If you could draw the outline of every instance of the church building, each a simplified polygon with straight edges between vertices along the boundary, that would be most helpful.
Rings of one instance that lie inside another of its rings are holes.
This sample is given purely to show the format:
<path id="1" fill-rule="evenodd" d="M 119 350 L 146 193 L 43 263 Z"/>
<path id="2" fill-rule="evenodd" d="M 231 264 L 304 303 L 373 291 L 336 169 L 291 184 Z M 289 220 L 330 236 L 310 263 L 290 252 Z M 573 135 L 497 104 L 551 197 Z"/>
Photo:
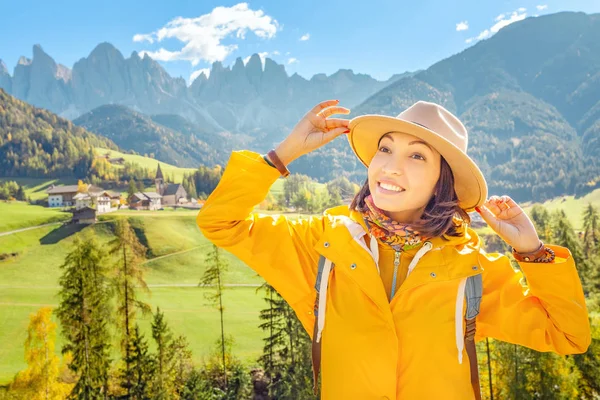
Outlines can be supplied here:
<path id="1" fill-rule="evenodd" d="M 177 205 L 183 203 L 187 201 L 187 193 L 182 184 L 165 183 L 162 171 L 159 163 L 155 179 L 156 192 L 162 196 L 161 203 L 163 205 Z"/>

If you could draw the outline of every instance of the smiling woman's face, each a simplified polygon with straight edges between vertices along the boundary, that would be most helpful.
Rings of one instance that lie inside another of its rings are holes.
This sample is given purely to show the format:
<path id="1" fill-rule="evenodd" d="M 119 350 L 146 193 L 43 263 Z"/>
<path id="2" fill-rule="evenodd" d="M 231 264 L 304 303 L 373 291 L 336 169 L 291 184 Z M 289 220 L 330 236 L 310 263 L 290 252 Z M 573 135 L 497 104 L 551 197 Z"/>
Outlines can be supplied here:
<path id="1" fill-rule="evenodd" d="M 441 157 L 440 153 L 415 136 L 409 134 L 397 132 L 386 133 L 381 139 L 378 149 L 369 166 L 368 171 L 369 188 L 376 206 L 384 211 L 389 217 L 398 222 L 411 223 L 418 221 L 434 193 L 435 187 L 440 175 Z"/>

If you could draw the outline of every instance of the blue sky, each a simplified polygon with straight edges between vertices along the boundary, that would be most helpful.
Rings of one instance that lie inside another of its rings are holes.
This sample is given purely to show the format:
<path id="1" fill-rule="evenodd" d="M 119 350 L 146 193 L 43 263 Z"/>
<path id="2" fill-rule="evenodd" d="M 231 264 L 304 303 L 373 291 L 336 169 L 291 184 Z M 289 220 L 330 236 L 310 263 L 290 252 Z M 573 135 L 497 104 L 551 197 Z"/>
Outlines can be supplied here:
<path id="1" fill-rule="evenodd" d="M 88 55 L 97 44 L 105 41 L 113 44 L 128 58 L 133 51 L 146 51 L 161 63 L 172 76 L 183 76 L 187 81 L 217 60 L 231 66 L 237 57 L 247 58 L 254 53 L 261 53 L 286 66 L 289 75 L 296 72 L 308 79 L 317 73 L 331 74 L 341 68 L 348 68 L 360 73 L 366 73 L 378 79 L 387 79 L 393 74 L 425 68 L 494 34 L 500 27 L 523 18 L 562 11 L 600 12 L 600 0 L 504 0 L 494 1 L 466 0 L 453 2 L 438 0 L 343 1 L 339 0 L 315 1 L 262 0 L 243 3 L 238 1 L 178 0 L 147 0 L 142 2 L 107 0 L 101 2 L 63 1 L 14 1 L 0 0 L 0 56 L 11 73 L 20 56 L 32 57 L 32 45 L 39 44 L 58 62 L 71 68 L 76 61 Z"/>

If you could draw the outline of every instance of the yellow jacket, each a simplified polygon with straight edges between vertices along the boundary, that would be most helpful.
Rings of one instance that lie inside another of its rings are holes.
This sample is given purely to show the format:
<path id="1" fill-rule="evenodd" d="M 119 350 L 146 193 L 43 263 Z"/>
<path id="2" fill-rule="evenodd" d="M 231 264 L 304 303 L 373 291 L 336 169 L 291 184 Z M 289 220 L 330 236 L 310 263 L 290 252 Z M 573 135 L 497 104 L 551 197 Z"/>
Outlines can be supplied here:
<path id="1" fill-rule="evenodd" d="M 569 354 L 586 352 L 591 340 L 589 321 L 580 280 L 568 248 L 553 246 L 557 258 L 550 264 L 520 263 L 522 272 L 513 270 L 506 255 L 486 254 L 476 233 L 465 224 L 460 237 L 445 241 L 440 238 L 431 238 L 431 249 L 423 254 L 390 302 L 372 252 L 363 237 L 369 237 L 361 217 L 346 206 L 329 209 L 321 216 L 288 220 L 284 216 L 253 213 L 253 207 L 262 202 L 280 173 L 266 163 L 259 154 L 248 151 L 234 151 L 220 182 L 197 216 L 197 224 L 204 235 L 214 244 L 231 252 L 257 272 L 278 291 L 294 310 L 308 333 L 312 336 L 314 320 L 315 283 L 319 257 L 323 255 L 335 265 L 329 278 L 326 302 L 326 320 L 322 333 L 322 399 L 474 399 L 467 355 L 458 342 L 464 335 L 464 308 L 459 293 L 467 277 L 482 273 L 483 296 L 477 321 L 477 340 L 488 337 L 529 347 L 535 350 Z M 402 254 L 400 271 L 405 271 L 420 248 Z M 380 263 L 388 261 L 389 254 L 381 250 Z M 521 284 L 523 273 L 526 277 L 526 286 Z"/>

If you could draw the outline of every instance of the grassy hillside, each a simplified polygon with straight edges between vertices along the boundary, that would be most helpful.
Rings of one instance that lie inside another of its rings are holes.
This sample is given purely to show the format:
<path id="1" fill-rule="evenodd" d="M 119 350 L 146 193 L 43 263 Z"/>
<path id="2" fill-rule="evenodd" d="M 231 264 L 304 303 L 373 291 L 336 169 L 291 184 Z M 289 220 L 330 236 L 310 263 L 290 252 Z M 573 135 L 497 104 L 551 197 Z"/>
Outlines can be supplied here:
<path id="1" fill-rule="evenodd" d="M 94 150 L 97 156 L 104 155 L 108 152 L 111 158 L 123 157 L 128 162 L 136 163 L 143 168 L 147 168 L 152 171 L 156 171 L 158 165 L 160 162 L 161 169 L 166 178 L 174 175 L 175 183 L 182 183 L 184 173 L 189 173 L 196 170 L 193 168 L 182 168 L 156 160 L 152 158 L 139 155 L 128 154 L 113 150 L 104 148 L 96 147 Z M 122 166 L 114 165 L 118 168 Z"/>
<path id="2" fill-rule="evenodd" d="M 71 213 L 62 212 L 58 209 L 51 209 L 46 207 L 29 205 L 28 203 L 14 201 L 12 202 L 0 201 L 0 213 L 3 217 L 0 220 L 0 233 L 32 226 L 67 220 L 71 218 Z"/>
<path id="3" fill-rule="evenodd" d="M 572 196 L 563 196 L 541 203 L 545 207 L 550 211 L 554 211 L 560 209 L 564 210 L 568 218 L 575 229 L 582 229 L 583 224 L 582 213 L 585 208 L 590 203 L 597 207 L 600 207 L 600 189 L 597 189 L 580 198 L 576 199 Z M 535 203 L 524 203 L 525 210 L 529 210 Z"/>

